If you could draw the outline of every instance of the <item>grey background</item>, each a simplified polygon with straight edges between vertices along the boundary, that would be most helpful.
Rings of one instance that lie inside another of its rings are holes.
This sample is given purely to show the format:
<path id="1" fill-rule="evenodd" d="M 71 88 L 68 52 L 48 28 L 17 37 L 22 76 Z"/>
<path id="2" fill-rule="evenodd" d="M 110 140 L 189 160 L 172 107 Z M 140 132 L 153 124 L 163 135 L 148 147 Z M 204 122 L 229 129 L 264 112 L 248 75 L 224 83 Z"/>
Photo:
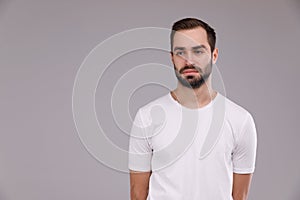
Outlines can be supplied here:
<path id="1" fill-rule="evenodd" d="M 298 152 L 300 151 L 298 128 L 299 120 L 299 68 L 300 2 L 295 0 L 282 1 L 278 0 L 226 1 L 119 1 L 112 0 L 107 2 L 95 1 L 62 0 L 58 1 L 32 0 L 1 0 L 0 5 L 0 123 L 0 199 L 6 200 L 99 199 L 129 199 L 129 183 L 128 174 L 115 171 L 101 164 L 89 154 L 79 140 L 72 117 L 72 89 L 76 73 L 86 55 L 99 43 L 114 34 L 133 28 L 151 26 L 169 28 L 175 20 L 188 16 L 198 17 L 206 21 L 216 28 L 218 37 L 217 46 L 221 49 L 218 64 L 225 84 L 227 96 L 250 111 L 254 117 L 257 127 L 259 141 L 256 170 L 249 199 L 300 200 L 300 161 Z M 111 89 L 120 75 L 136 65 L 151 62 L 156 62 L 171 65 L 168 53 L 152 50 L 143 50 L 125 55 L 111 65 L 96 94 L 98 118 L 113 142 L 123 148 L 127 147 L 127 137 L 114 124 L 108 105 Z M 129 108 L 132 116 L 139 106 L 165 93 L 168 89 L 155 85 L 149 85 L 139 89 L 130 100 Z M 172 82 L 174 76 L 166 77 Z"/>

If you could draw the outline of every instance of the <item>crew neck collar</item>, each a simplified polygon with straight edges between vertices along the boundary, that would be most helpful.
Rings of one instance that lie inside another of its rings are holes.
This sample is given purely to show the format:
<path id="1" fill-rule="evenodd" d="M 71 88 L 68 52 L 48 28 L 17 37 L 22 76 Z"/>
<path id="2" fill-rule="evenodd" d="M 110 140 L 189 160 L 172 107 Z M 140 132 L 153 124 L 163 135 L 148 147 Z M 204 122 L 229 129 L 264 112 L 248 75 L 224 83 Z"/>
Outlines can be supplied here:
<path id="1" fill-rule="evenodd" d="M 213 106 L 213 105 L 220 96 L 221 95 L 218 91 L 217 94 L 214 99 L 212 99 L 209 103 L 202 107 L 198 108 L 189 108 L 184 106 L 174 99 L 171 94 L 171 91 L 169 91 L 168 94 L 168 96 L 174 105 L 175 104 L 177 106 L 181 107 L 183 109 L 194 111 L 200 111 L 205 110 Z"/>

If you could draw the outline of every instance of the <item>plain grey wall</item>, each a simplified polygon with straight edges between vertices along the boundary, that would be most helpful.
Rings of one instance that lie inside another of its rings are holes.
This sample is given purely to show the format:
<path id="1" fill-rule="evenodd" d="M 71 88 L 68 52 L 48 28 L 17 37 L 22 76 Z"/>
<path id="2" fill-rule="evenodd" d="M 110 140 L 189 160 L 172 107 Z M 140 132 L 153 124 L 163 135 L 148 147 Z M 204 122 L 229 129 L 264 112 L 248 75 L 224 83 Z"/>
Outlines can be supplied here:
<path id="1" fill-rule="evenodd" d="M 112 35 L 132 28 L 152 26 L 169 28 L 175 20 L 188 16 L 198 17 L 208 22 L 216 29 L 218 38 L 217 45 L 220 50 L 218 66 L 222 74 L 228 97 L 247 109 L 253 114 L 257 127 L 259 141 L 256 170 L 249 199 L 296 200 L 300 199 L 300 161 L 299 157 L 300 147 L 299 142 L 300 138 L 298 128 L 300 107 L 299 80 L 300 12 L 300 2 L 296 0 L 288 0 L 210 1 L 111 1 L 47 0 L 1 0 L 0 5 L 0 123 L 0 200 L 38 200 L 129 199 L 129 183 L 128 174 L 115 171 L 99 163 L 84 148 L 77 135 L 72 116 L 72 89 L 76 73 L 84 58 L 96 45 Z M 151 50 L 144 50 L 125 55 L 112 65 L 107 73 L 105 90 L 97 91 L 97 111 L 100 122 L 106 125 L 112 135 L 107 135 L 119 146 L 126 148 L 127 138 L 115 127 L 109 111 L 104 105 L 108 103 L 111 87 L 117 79 L 109 79 L 110 75 L 120 75 L 120 69 L 129 69 L 136 65 L 151 62 L 158 62 L 171 65 L 168 53 Z M 148 86 L 140 89 L 130 99 L 130 108 L 132 115 L 140 105 L 165 93 L 167 89 L 155 86 Z"/>

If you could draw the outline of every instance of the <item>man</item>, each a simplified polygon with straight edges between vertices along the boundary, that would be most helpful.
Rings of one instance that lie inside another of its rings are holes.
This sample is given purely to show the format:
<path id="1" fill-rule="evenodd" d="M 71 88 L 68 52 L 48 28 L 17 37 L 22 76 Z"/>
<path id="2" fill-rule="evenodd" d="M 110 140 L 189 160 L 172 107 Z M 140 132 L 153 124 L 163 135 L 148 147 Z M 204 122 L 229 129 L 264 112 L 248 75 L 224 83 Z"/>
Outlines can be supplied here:
<path id="1" fill-rule="evenodd" d="M 211 81 L 212 68 L 218 57 L 218 50 L 215 46 L 216 38 L 215 31 L 206 23 L 198 19 L 186 18 L 173 24 L 171 36 L 171 57 L 178 82 L 176 89 L 141 108 L 136 115 L 131 133 L 129 149 L 129 159 L 131 200 L 231 200 L 243 200 L 247 199 L 250 184 L 255 165 L 256 149 L 256 131 L 254 122 L 250 113 L 243 108 L 223 96 L 212 88 Z"/>

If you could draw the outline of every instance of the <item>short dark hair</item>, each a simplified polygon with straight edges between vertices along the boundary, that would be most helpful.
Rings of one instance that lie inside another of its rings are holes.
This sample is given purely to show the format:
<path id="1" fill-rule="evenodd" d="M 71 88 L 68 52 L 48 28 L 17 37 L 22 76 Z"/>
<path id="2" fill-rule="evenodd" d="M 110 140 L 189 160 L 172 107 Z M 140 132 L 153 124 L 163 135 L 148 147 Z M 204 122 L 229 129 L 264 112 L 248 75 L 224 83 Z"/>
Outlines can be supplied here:
<path id="1" fill-rule="evenodd" d="M 211 50 L 212 53 L 215 48 L 216 40 L 216 35 L 215 30 L 206 23 L 205 22 L 195 18 L 185 18 L 178 21 L 173 24 L 172 29 L 170 36 L 171 46 L 171 53 L 173 50 L 173 44 L 175 32 L 181 30 L 186 30 L 193 29 L 199 27 L 201 27 L 205 29 L 207 33 L 207 37 Z"/>

